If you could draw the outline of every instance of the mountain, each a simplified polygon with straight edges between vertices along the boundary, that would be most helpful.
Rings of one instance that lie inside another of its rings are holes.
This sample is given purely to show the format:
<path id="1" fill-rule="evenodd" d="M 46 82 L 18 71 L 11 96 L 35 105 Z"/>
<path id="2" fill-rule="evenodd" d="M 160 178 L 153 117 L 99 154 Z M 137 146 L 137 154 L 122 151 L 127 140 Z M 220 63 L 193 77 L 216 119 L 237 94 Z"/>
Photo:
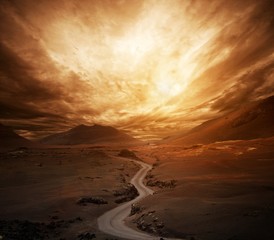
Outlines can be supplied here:
<path id="1" fill-rule="evenodd" d="M 140 143 L 140 141 L 114 128 L 109 126 L 94 125 L 92 126 L 80 125 L 67 131 L 51 135 L 44 138 L 40 140 L 41 143 L 53 145 L 66 145 L 89 144 L 98 144 L 96 143 L 105 144 L 103 143 L 112 144 L 119 144 L 123 143 L 128 144 L 135 144 Z"/>
<path id="2" fill-rule="evenodd" d="M 206 143 L 210 143 L 218 141 L 233 140 L 241 140 L 261 138 L 271 137 L 274 136 L 274 96 L 272 96 L 263 100 L 251 103 L 246 106 L 231 112 L 219 118 L 207 121 L 188 132 L 188 133 L 180 135 L 171 139 L 164 140 L 166 143 L 179 144 L 190 145 L 188 144 Z"/>
<path id="3" fill-rule="evenodd" d="M 0 123 L 0 149 L 9 149 L 21 147 L 33 147 L 35 144 L 32 142 L 23 137 L 22 137 L 15 133 L 11 127 L 5 126 L 4 125 Z"/>

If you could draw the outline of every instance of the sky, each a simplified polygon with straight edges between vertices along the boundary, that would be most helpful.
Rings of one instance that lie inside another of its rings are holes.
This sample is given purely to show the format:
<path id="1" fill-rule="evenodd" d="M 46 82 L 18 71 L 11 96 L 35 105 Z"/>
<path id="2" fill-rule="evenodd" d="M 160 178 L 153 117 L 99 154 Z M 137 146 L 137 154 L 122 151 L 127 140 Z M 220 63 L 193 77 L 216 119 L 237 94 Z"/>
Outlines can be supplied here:
<path id="1" fill-rule="evenodd" d="M 188 130 L 203 122 L 234 110 L 250 102 L 265 98 L 274 94 L 274 1 L 254 0 L 237 1 L 215 0 L 208 1 L 200 0 L 63 0 L 53 1 L 39 0 L 0 0 L 0 122 L 15 128 L 19 134 L 32 140 L 82 124 L 90 125 L 94 124 L 109 125 L 125 131 L 136 137 L 146 139 L 158 139 Z"/>

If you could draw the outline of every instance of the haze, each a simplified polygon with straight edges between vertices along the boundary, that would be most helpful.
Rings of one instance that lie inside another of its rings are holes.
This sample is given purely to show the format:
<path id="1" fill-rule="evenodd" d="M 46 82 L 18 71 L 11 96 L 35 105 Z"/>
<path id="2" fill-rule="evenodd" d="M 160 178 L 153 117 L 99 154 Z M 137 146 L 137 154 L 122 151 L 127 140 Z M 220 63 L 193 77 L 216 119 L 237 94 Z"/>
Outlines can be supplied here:
<path id="1" fill-rule="evenodd" d="M 17 129 L 20 134 L 29 138 L 37 138 L 81 124 L 94 124 L 111 125 L 142 139 L 158 139 L 181 131 L 185 131 L 207 120 L 236 109 L 244 104 L 273 95 L 274 91 L 274 75 L 273 71 L 274 57 L 274 38 L 273 1 L 151 1 L 38 1 L 1 1 L 0 29 L 1 33 L 0 56 L 0 98 L 1 110 L 0 121 Z"/>

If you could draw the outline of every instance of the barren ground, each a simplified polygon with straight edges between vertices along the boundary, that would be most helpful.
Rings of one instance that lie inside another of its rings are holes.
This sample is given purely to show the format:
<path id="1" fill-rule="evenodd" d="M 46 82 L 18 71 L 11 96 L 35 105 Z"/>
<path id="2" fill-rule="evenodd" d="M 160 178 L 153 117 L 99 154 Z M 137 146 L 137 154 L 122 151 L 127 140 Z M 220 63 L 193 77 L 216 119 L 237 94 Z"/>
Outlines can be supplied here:
<path id="1" fill-rule="evenodd" d="M 104 148 L 96 148 L 81 147 L 77 148 L 26 149 L 1 153 L 0 158 L 0 208 L 1 215 L 0 220 L 26 220 L 33 222 L 45 223 L 47 227 L 42 227 L 42 231 L 41 235 L 46 236 L 48 229 L 51 233 L 49 235 L 50 239 L 76 239 L 79 234 L 88 232 L 96 234 L 97 239 L 107 239 L 109 236 L 100 233 L 97 229 L 97 217 L 106 211 L 118 205 L 115 201 L 118 198 L 113 195 L 114 191 L 122 188 L 132 177 L 138 169 L 136 165 L 127 159 L 116 157 L 119 151 L 117 150 L 108 150 Z M 87 203 L 85 207 L 76 203 L 82 197 L 101 197 L 109 203 L 100 205 L 91 203 Z M 2 229 L 5 224 L 1 221 Z M 7 228 L 10 223 L 5 223 Z"/>
<path id="2" fill-rule="evenodd" d="M 274 239 L 274 232 L 273 228 L 274 214 L 274 138 L 247 141 L 232 141 L 203 145 L 181 146 L 159 145 L 150 145 L 132 148 L 139 158 L 148 163 L 153 164 L 153 169 L 147 178 L 146 182 L 156 193 L 140 202 L 140 210 L 126 220 L 130 227 L 142 229 L 147 232 L 173 237 L 190 239 L 219 240 L 246 240 L 259 239 L 270 240 Z M 96 223 L 97 217 L 119 204 L 114 202 L 118 198 L 113 194 L 115 190 L 122 189 L 137 171 L 138 167 L 129 160 L 118 156 L 121 148 L 80 146 L 73 148 L 26 149 L 0 153 L 0 206 L 2 235 L 4 226 L 8 228 L 11 220 L 26 220 L 45 224 L 38 226 L 44 236 L 48 235 L 50 239 L 83 239 L 80 234 L 88 232 L 96 235 L 96 239 L 118 239 L 99 232 Z M 88 203 L 84 206 L 76 203 L 82 197 L 98 197 L 108 202 L 108 204 L 100 204 Z M 13 222 L 11 229 L 19 224 Z"/>
<path id="3" fill-rule="evenodd" d="M 274 214 L 274 138 L 262 140 L 240 141 L 231 141 L 206 145 L 196 145 L 183 147 L 175 146 L 149 146 L 150 152 L 140 149 L 136 149 L 141 157 L 151 162 L 154 157 L 154 166 L 149 179 L 156 183 L 154 189 L 157 193 L 141 202 L 140 206 L 145 210 L 129 218 L 128 224 L 134 227 L 142 220 L 154 226 L 155 219 L 159 222 L 163 222 L 165 227 L 160 230 L 168 236 L 184 237 L 188 239 L 196 239 L 215 240 L 220 239 L 231 240 L 274 239 L 274 232 L 273 228 Z M 157 181 L 169 183 L 171 179 L 176 181 L 176 187 L 163 186 L 157 187 Z M 151 230 L 148 226 L 147 231 Z"/>

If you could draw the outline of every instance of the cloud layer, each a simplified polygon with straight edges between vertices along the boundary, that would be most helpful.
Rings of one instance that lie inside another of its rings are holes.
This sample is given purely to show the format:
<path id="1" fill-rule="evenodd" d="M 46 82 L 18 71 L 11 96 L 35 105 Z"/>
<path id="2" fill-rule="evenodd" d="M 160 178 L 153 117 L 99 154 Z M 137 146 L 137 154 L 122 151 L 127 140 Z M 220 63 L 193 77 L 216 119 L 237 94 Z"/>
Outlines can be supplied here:
<path id="1" fill-rule="evenodd" d="M 111 125 L 130 132 L 136 136 L 150 139 L 163 137 L 182 130 L 186 130 L 204 121 L 236 108 L 243 104 L 272 95 L 274 91 L 274 5 L 273 1 L 178 1 L 157 0 L 107 1 L 7 1 L 3 0 L 0 4 L 0 82 L 0 102 L 1 108 L 0 121 L 18 129 L 21 134 L 31 138 L 36 138 L 80 124 L 100 124 Z"/>

